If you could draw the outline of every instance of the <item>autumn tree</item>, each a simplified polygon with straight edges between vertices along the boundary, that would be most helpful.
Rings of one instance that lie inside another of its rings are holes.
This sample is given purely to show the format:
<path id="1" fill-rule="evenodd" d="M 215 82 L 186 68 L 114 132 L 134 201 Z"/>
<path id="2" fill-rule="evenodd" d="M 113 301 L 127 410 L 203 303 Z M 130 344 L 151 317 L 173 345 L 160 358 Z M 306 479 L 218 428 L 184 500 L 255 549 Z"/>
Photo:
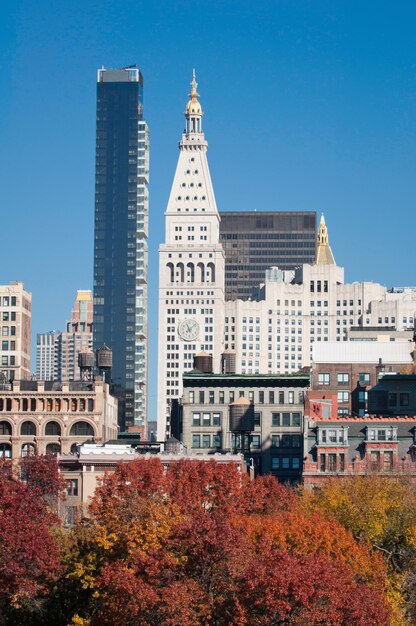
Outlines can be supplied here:
<path id="1" fill-rule="evenodd" d="M 49 587 L 57 578 L 60 571 L 60 552 L 55 533 L 59 525 L 59 519 L 47 506 L 38 487 L 18 480 L 9 469 L 4 467 L 0 475 L 0 623 L 21 624 L 30 616 L 32 621 L 41 613 L 49 591 Z"/>
<path id="2" fill-rule="evenodd" d="M 305 510 L 294 492 L 281 486 L 271 477 L 261 477 L 251 482 L 234 465 L 202 462 L 194 460 L 181 461 L 165 469 L 157 459 L 140 459 L 127 464 L 120 464 L 114 473 L 105 477 L 92 502 L 88 519 L 68 536 L 64 578 L 60 581 L 61 617 L 71 623 L 158 626 L 200 625 L 232 626 L 292 623 L 343 624 L 389 624 L 389 609 L 384 595 L 385 569 L 382 558 L 357 544 L 350 532 L 318 512 Z"/>

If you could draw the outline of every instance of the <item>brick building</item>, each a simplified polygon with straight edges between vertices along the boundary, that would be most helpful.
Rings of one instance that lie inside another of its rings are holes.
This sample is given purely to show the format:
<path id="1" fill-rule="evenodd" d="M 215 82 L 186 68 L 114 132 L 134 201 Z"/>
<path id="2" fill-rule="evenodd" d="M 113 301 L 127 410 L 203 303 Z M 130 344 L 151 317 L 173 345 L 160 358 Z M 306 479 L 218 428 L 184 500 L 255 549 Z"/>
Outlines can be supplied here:
<path id="1" fill-rule="evenodd" d="M 375 472 L 387 475 L 406 475 L 416 481 L 416 420 L 412 417 L 388 417 L 368 416 L 364 417 L 353 417 L 324 420 L 315 420 L 305 417 L 305 451 L 302 476 L 304 485 L 311 487 L 317 487 L 332 476 L 345 476 L 364 475 Z"/>
<path id="2" fill-rule="evenodd" d="M 380 375 L 384 372 L 398 372 L 401 368 L 411 366 L 413 362 L 412 352 L 414 343 L 406 341 L 361 341 L 314 343 L 312 356 L 313 360 L 311 372 L 311 389 L 318 392 L 337 393 L 338 415 L 342 417 L 353 415 L 363 416 L 367 411 L 367 391 L 376 384 Z"/>

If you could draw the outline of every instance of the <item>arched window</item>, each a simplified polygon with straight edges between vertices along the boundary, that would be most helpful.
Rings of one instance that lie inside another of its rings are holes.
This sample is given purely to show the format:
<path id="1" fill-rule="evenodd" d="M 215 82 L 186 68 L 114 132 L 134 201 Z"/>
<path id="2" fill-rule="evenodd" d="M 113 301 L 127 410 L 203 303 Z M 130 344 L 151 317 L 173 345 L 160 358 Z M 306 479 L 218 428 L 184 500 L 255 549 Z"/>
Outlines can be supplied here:
<path id="1" fill-rule="evenodd" d="M 21 456 L 24 457 L 31 456 L 35 455 L 36 452 L 36 448 L 34 444 L 28 443 L 26 443 L 22 445 L 21 450 Z"/>
<path id="2" fill-rule="evenodd" d="M 70 436 L 94 436 L 94 432 L 93 427 L 87 422 L 83 421 L 79 421 L 72 425 L 70 432 Z"/>
<path id="3" fill-rule="evenodd" d="M 187 281 L 190 282 L 194 282 L 195 278 L 194 264 L 190 262 L 190 263 L 187 264 Z"/>
<path id="4" fill-rule="evenodd" d="M 21 435 L 30 436 L 35 436 L 36 434 L 36 425 L 31 421 L 24 421 L 21 426 L 20 433 Z"/>
<path id="5" fill-rule="evenodd" d="M 197 268 L 198 266 L 198 281 L 202 283 L 205 282 L 205 267 L 203 263 L 201 262 L 199 262 Z"/>
<path id="6" fill-rule="evenodd" d="M 46 424 L 45 429 L 45 435 L 48 436 L 61 436 L 61 427 L 59 423 L 54 421 L 51 421 Z"/>
<path id="7" fill-rule="evenodd" d="M 215 267 L 214 263 L 210 262 L 207 266 L 208 271 L 209 269 L 207 279 L 211 281 L 210 282 L 214 283 L 215 281 Z"/>
<path id="8" fill-rule="evenodd" d="M 11 458 L 12 456 L 12 451 L 11 444 L 5 443 L 0 443 L 0 458 Z"/>
<path id="9" fill-rule="evenodd" d="M 12 434 L 12 428 L 10 423 L 6 421 L 1 421 L 0 424 L 0 436 L 11 436 Z"/>
<path id="10" fill-rule="evenodd" d="M 184 282 L 184 267 L 183 263 L 178 263 L 176 267 L 176 277 L 179 282 Z"/>
<path id="11" fill-rule="evenodd" d="M 46 454 L 49 454 L 55 456 L 61 452 L 61 447 L 59 444 L 55 443 L 51 443 L 46 445 Z"/>
<path id="12" fill-rule="evenodd" d="M 172 284 L 174 281 L 174 266 L 171 262 L 167 264 L 168 276 L 169 274 L 170 279 L 169 279 Z"/>

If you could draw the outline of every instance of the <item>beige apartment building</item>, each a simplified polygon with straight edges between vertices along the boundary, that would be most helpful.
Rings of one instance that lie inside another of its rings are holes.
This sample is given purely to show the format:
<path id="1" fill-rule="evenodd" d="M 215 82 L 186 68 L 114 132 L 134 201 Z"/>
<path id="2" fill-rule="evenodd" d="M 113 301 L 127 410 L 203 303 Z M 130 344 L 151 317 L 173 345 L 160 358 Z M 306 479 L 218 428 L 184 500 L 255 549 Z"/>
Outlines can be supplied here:
<path id="1" fill-rule="evenodd" d="M 22 282 L 13 281 L 6 285 L 0 286 L 1 343 L 0 350 L 1 367 L 0 372 L 1 382 L 7 382 L 15 380 L 26 380 L 30 379 L 31 335 L 32 294 L 26 291 Z"/>

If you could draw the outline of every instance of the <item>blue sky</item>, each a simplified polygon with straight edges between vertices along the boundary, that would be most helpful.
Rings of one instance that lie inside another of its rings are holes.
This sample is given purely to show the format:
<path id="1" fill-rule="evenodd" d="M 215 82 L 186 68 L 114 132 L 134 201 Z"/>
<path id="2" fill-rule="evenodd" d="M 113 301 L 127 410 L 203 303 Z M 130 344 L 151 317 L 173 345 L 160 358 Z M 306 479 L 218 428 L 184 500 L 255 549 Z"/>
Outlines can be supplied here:
<path id="1" fill-rule="evenodd" d="M 0 18 L 0 154 L 2 235 L 0 249 L 0 283 L 21 279 L 33 294 L 33 333 L 64 327 L 77 288 L 92 288 L 93 247 L 95 112 L 96 68 L 138 64 L 145 78 L 144 111 L 151 130 L 150 244 L 150 407 L 154 411 L 157 350 L 157 250 L 164 237 L 164 212 L 177 159 L 177 143 L 183 128 L 183 113 L 193 66 L 197 69 L 211 172 L 219 210 L 324 210 L 336 261 L 346 269 L 346 280 L 373 280 L 389 286 L 416 284 L 414 254 L 416 143 L 416 1 L 351 0 L 195 1 L 124 2 L 90 1 L 54 2 L 19 0 L 3 3 Z"/>

